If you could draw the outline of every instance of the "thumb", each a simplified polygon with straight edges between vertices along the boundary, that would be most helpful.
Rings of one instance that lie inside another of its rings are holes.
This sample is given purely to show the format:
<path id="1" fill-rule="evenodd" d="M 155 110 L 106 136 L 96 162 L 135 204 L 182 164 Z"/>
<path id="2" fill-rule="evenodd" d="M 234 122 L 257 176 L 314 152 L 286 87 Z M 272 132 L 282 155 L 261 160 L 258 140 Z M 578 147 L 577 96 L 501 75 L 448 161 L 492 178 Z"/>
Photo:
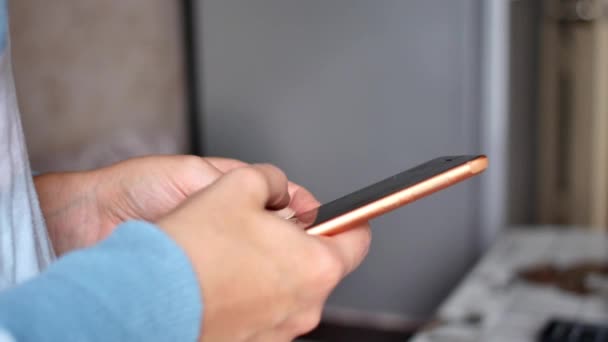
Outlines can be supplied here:
<path id="1" fill-rule="evenodd" d="M 235 169 L 227 173 L 212 185 L 209 194 L 213 199 L 215 193 L 221 198 L 229 197 L 232 204 L 236 206 L 243 205 L 251 206 L 256 208 L 279 209 L 286 207 L 290 201 L 290 197 L 288 191 L 288 180 L 285 174 L 278 168 L 269 164 L 256 164 L 254 165 Z"/>

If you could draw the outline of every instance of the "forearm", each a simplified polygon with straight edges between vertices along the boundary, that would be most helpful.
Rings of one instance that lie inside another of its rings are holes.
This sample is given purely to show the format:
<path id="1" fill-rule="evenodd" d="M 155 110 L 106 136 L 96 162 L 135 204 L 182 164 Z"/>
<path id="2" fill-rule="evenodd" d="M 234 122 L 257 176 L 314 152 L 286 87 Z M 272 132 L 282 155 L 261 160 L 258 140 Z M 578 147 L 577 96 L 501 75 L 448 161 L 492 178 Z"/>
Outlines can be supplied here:
<path id="1" fill-rule="evenodd" d="M 194 341 L 199 335 L 199 328 L 202 321 L 202 303 L 198 283 L 187 258 L 175 242 L 154 226 L 143 222 L 128 222 L 120 227 L 107 239 L 96 246 L 66 255 L 38 277 L 22 285 L 0 294 L 0 325 L 19 341 L 51 340 L 56 341 L 141 341 Z"/>

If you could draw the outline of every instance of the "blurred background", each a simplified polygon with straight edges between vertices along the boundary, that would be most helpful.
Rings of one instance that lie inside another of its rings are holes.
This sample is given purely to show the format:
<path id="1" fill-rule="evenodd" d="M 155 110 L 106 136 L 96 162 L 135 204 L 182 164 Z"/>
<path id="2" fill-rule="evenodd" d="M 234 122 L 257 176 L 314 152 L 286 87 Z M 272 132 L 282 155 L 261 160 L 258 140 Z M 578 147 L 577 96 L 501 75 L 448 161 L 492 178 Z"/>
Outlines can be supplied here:
<path id="1" fill-rule="evenodd" d="M 186 93 L 182 20 L 179 2 L 158 0 L 122 1 L 83 1 L 61 0 L 56 1 L 27 0 L 9 2 L 11 22 L 12 56 L 22 118 L 33 168 L 38 171 L 81 169 L 92 168 L 139 154 L 185 152 L 189 148 L 186 127 Z"/>
<path id="2" fill-rule="evenodd" d="M 569 229 L 591 233 L 591 240 L 605 241 L 608 215 L 608 0 L 191 0 L 175 1 L 148 0 L 11 0 L 10 4 L 13 63 L 20 105 L 33 167 L 37 171 L 88 169 L 138 155 L 157 153 L 188 153 L 232 157 L 251 162 L 270 162 L 282 167 L 293 180 L 307 187 L 324 202 L 440 155 L 487 153 L 491 167 L 483 176 L 374 220 L 374 239 L 368 260 L 331 295 L 324 323 L 312 338 L 321 338 L 337 326 L 397 332 L 398 339 L 411 334 L 438 317 L 438 311 L 472 269 L 511 230 L 563 232 Z"/>

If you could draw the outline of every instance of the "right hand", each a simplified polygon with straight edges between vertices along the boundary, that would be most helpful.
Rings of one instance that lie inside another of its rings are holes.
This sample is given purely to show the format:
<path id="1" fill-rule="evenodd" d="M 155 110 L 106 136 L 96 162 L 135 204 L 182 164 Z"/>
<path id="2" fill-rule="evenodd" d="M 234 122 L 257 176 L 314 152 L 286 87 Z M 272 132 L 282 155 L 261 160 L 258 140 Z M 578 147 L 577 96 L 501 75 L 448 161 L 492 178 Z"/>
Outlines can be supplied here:
<path id="1" fill-rule="evenodd" d="M 235 169 L 227 173 L 214 183 L 192 197 L 171 213 L 157 222 L 184 250 L 190 259 L 199 281 L 204 302 L 204 314 L 200 341 L 220 342 L 261 341 L 289 341 L 311 330 L 318 324 L 325 301 L 338 282 L 359 265 L 366 254 L 370 243 L 370 230 L 367 224 L 332 237 L 316 237 L 308 235 L 294 224 L 277 216 L 266 209 L 280 209 L 289 204 L 288 184 L 286 176 L 277 168 L 269 165 L 257 165 Z"/>

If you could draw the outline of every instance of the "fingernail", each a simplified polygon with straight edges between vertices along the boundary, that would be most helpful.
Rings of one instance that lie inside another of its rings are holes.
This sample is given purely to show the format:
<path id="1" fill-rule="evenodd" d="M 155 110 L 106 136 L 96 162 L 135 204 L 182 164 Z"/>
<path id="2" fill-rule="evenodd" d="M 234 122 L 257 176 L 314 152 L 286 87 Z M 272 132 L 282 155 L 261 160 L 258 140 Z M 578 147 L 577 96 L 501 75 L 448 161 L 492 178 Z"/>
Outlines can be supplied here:
<path id="1" fill-rule="evenodd" d="M 292 209 L 288 207 L 287 207 L 280 210 L 274 212 L 276 215 L 284 219 L 290 219 L 294 217 L 295 215 L 295 211 Z"/>

